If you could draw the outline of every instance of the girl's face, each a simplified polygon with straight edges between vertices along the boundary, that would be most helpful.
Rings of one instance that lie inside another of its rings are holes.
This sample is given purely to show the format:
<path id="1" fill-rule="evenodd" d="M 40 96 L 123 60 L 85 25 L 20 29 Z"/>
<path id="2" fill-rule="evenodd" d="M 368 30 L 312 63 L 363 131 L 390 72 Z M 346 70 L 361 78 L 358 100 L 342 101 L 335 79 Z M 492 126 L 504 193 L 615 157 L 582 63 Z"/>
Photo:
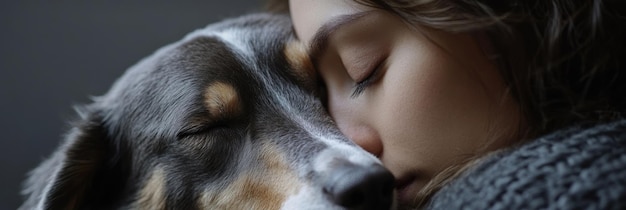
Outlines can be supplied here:
<path id="1" fill-rule="evenodd" d="M 327 108 L 343 133 L 366 150 L 378 157 L 397 179 L 397 192 L 402 202 L 408 203 L 427 182 L 440 171 L 470 156 L 501 147 L 515 134 L 518 123 L 517 107 L 507 92 L 500 75 L 491 60 L 486 57 L 477 35 L 447 33 L 419 26 L 410 26 L 398 17 L 386 12 L 361 5 L 349 0 L 290 0 L 290 9 L 298 38 L 309 46 L 317 69 L 327 88 Z"/>

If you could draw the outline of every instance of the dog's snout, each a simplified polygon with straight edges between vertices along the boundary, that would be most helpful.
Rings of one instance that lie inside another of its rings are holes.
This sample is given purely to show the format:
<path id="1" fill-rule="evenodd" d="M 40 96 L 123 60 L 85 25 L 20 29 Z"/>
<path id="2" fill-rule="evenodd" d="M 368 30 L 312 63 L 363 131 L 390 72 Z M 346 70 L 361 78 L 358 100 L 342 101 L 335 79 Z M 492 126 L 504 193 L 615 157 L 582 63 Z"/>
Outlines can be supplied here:
<path id="1" fill-rule="evenodd" d="M 362 166 L 350 163 L 345 163 L 331 171 L 323 184 L 324 193 L 336 204 L 349 209 L 389 209 L 392 203 L 394 178 L 392 174 L 386 169 L 380 165 Z"/>

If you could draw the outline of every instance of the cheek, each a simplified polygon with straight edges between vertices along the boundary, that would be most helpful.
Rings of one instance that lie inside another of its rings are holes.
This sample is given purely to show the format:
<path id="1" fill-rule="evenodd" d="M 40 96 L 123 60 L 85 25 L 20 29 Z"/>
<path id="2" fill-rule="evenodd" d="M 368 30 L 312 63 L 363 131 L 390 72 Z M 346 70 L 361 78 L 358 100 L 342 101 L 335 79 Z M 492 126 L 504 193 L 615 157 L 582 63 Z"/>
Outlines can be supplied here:
<path id="1" fill-rule="evenodd" d="M 434 49 L 427 49 L 415 47 L 406 49 L 399 49 L 380 86 L 374 94 L 378 97 L 372 110 L 382 110 L 373 112 L 375 116 L 371 119 L 378 122 L 377 126 L 384 143 L 385 150 L 390 150 L 385 154 L 398 154 L 407 161 L 416 161 L 420 168 L 424 167 L 433 174 L 459 155 L 473 152 L 480 140 L 484 139 L 488 120 L 488 101 L 482 87 L 479 82 L 472 78 L 468 70 L 457 64 L 450 58 Z M 410 49 L 418 49 L 417 52 Z"/>

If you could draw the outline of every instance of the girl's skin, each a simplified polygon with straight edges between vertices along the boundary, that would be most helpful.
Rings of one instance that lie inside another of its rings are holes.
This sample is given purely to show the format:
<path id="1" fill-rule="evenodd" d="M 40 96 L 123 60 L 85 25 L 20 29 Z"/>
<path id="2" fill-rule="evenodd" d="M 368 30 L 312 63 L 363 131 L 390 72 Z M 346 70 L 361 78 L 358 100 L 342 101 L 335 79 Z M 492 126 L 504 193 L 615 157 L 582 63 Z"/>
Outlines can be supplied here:
<path id="1" fill-rule="evenodd" d="M 486 55 L 489 45 L 480 39 L 481 35 L 448 33 L 419 26 L 411 26 L 398 17 L 380 10 L 360 5 L 351 0 L 290 0 L 290 9 L 297 36 L 303 42 L 310 46 L 315 65 L 325 84 L 327 92 L 327 108 L 339 127 L 349 138 L 369 152 L 378 157 L 397 179 L 397 192 L 402 203 L 408 204 L 421 188 L 439 172 L 469 157 L 504 147 L 514 140 L 520 121 L 518 107 L 508 92 L 495 65 Z"/>

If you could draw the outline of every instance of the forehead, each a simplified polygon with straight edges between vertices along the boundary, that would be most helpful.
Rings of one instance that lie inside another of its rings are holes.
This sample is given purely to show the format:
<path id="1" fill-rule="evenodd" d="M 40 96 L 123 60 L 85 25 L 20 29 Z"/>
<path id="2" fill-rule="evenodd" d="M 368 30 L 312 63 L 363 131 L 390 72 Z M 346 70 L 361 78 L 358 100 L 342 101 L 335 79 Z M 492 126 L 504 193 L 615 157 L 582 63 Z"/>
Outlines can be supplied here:
<path id="1" fill-rule="evenodd" d="M 230 107 L 230 115 L 236 112 L 234 104 L 241 103 L 233 99 L 251 100 L 251 97 L 241 97 L 241 95 L 255 96 L 260 88 L 258 73 L 258 69 L 268 69 L 259 66 L 260 61 L 272 61 L 276 67 L 281 59 L 272 59 L 282 55 L 280 43 L 289 37 L 290 32 L 288 18 L 272 18 L 274 26 L 258 23 L 259 27 L 241 20 L 214 25 L 192 33 L 180 41 L 161 48 L 129 69 L 113 86 L 107 94 L 98 98 L 96 106 L 102 106 L 113 133 L 119 133 L 129 138 L 153 139 L 157 137 L 175 136 L 177 128 L 190 116 L 209 111 L 215 112 L 222 106 Z M 212 86 L 215 82 L 222 84 Z M 266 57 L 257 56 L 261 54 Z"/>
<path id="2" fill-rule="evenodd" d="M 223 107 L 234 107 L 228 105 L 235 103 L 241 86 L 235 84 L 237 81 L 254 81 L 246 72 L 247 68 L 234 53 L 232 49 L 217 37 L 197 37 L 182 44 L 167 53 L 160 56 L 159 60 L 155 61 L 154 68 L 148 69 L 144 74 L 132 79 L 140 80 L 135 84 L 129 83 L 125 102 L 127 107 L 136 107 L 130 110 L 142 110 L 129 113 L 128 118 L 132 118 L 135 125 L 142 126 L 141 130 L 148 128 L 157 128 L 163 130 L 163 124 L 176 125 L 182 117 L 201 112 L 210 111 L 214 113 Z M 154 119 L 147 115 L 160 115 L 162 119 Z M 144 124 L 154 124 L 154 126 L 148 126 Z M 247 85 L 254 86 L 254 82 Z M 146 131 L 156 133 L 160 131 Z M 145 121 L 136 121 L 141 119 Z"/>
<path id="3" fill-rule="evenodd" d="M 351 0 L 319 0 L 315 1 L 301 0 L 290 0 L 290 5 L 291 17 L 293 21 L 294 28 L 298 38 L 306 43 L 310 43 L 315 33 L 324 25 L 332 21 L 332 19 L 339 16 L 348 15 L 359 12 L 371 10 L 373 9 Z"/>

